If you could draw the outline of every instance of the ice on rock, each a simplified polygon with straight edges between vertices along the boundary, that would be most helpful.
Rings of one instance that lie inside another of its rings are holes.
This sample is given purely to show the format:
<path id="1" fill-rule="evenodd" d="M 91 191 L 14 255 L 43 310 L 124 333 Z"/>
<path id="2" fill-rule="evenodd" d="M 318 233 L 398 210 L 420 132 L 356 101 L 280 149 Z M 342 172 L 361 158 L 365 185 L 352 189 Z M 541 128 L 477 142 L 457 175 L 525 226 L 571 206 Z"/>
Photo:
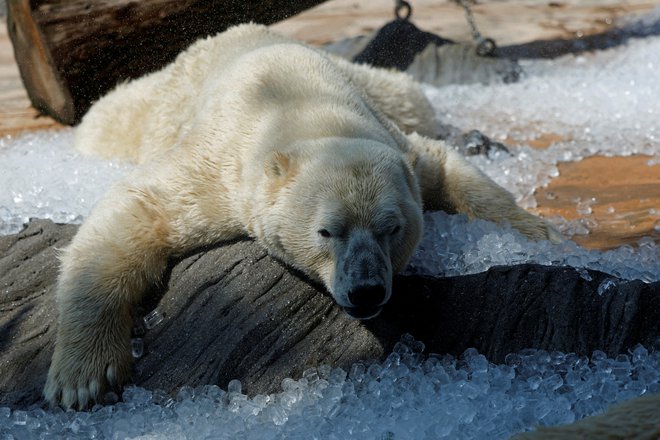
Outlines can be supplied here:
<path id="1" fill-rule="evenodd" d="M 650 167 L 660 162 L 660 126 L 657 121 L 660 110 L 660 85 L 655 79 L 657 67 L 660 63 L 660 37 L 652 37 L 641 40 L 631 40 L 627 45 L 580 56 L 569 55 L 553 60 L 522 60 L 526 75 L 517 83 L 492 85 L 451 85 L 440 88 L 428 86 L 425 90 L 435 109 L 440 120 L 465 130 L 478 129 L 495 140 L 511 139 L 521 144 L 545 134 L 559 135 L 559 139 L 546 149 L 516 148 L 511 155 L 469 158 L 497 182 L 512 192 L 520 204 L 526 208 L 535 206 L 533 189 L 546 185 L 558 172 L 555 164 L 564 161 L 576 161 L 592 155 L 621 156 L 640 154 L 652 156 L 649 161 Z M 583 205 L 579 210 L 586 212 L 592 208 Z"/>
<path id="2" fill-rule="evenodd" d="M 591 206 L 595 201 L 594 199 L 590 199 L 592 200 L 582 201 L 580 200 L 578 201 L 576 210 L 578 214 L 583 215 L 589 215 L 593 213 Z"/>
<path id="3" fill-rule="evenodd" d="M 133 358 L 139 359 L 138 358 L 142 357 L 142 356 L 144 352 L 144 343 L 142 338 L 135 338 L 131 339 L 131 350 Z"/>
<path id="4" fill-rule="evenodd" d="M 240 381 L 234 379 L 229 382 L 227 392 L 230 393 L 241 394 L 242 389 L 242 385 Z"/>
<path id="5" fill-rule="evenodd" d="M 616 279 L 608 278 L 604 280 L 603 280 L 598 287 L 597 291 L 598 295 L 602 296 L 606 294 L 612 293 L 618 287 L 618 283 Z"/>
<path id="6" fill-rule="evenodd" d="M 577 267 L 576 270 L 580 275 L 581 278 L 587 281 L 591 281 L 593 279 L 592 278 L 587 270 L 581 267 Z"/>
<path id="7" fill-rule="evenodd" d="M 143 319 L 145 328 L 147 329 L 151 329 L 160 324 L 164 320 L 164 316 L 160 312 L 158 309 L 155 309 L 149 313 L 150 314 L 145 315 Z"/>

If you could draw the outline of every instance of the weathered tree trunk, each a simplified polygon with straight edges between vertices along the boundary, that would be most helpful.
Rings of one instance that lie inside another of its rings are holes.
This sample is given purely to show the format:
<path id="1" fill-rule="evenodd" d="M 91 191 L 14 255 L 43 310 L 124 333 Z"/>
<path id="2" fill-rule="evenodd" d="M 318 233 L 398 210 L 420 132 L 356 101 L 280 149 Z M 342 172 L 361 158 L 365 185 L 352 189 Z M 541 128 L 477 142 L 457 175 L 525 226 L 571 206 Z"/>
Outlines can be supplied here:
<path id="1" fill-rule="evenodd" d="M 144 335 L 145 353 L 134 365 L 134 383 L 145 387 L 173 390 L 182 385 L 216 384 L 225 387 L 229 380 L 239 378 L 250 395 L 277 390 L 283 377 L 297 377 L 306 368 L 324 363 L 345 368 L 358 361 L 383 358 L 406 331 L 425 343 L 429 352 L 458 354 L 474 346 L 494 362 L 502 362 L 506 354 L 528 347 L 588 354 L 599 348 L 612 356 L 639 342 L 649 346 L 660 334 L 660 283 L 646 284 L 640 281 L 619 281 L 617 289 L 602 296 L 596 294 L 599 283 L 610 276 L 590 271 L 591 281 L 586 281 L 573 268 L 526 265 L 494 268 L 479 274 L 440 279 L 429 277 L 405 276 L 395 277 L 394 296 L 379 318 L 364 322 L 349 318 L 324 291 L 269 257 L 256 242 L 242 241 L 193 254 L 172 264 L 158 308 L 164 319 Z M 50 360 L 55 334 L 56 310 L 53 291 L 57 272 L 56 249 L 67 245 L 78 227 L 70 225 L 56 225 L 46 220 L 33 220 L 21 233 L 0 238 L 0 405 L 25 406 L 39 401 Z M 148 312 L 160 300 L 154 296 L 143 310 Z"/>
<path id="2" fill-rule="evenodd" d="M 199 38 L 222 31 L 231 25 L 251 21 L 267 24 L 280 20 L 319 3 L 324 0 L 303 0 L 299 1 L 277 0 L 241 1 L 217 0 L 8 0 L 8 28 L 23 81 L 34 106 L 41 111 L 66 124 L 73 124 L 79 120 L 93 102 L 123 80 L 139 77 L 171 62 L 177 54 Z"/>

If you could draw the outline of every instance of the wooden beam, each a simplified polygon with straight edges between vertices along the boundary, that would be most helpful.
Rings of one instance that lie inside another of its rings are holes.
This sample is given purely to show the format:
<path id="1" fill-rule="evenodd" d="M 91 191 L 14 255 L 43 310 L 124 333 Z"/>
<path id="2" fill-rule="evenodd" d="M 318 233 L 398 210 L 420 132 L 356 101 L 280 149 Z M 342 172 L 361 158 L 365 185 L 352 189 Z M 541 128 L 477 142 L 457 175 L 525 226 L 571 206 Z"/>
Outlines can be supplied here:
<path id="1" fill-rule="evenodd" d="M 177 54 L 199 38 L 220 32 L 232 25 L 250 21 L 268 24 L 286 18 L 324 0 L 302 0 L 294 2 L 283 0 L 237 1 L 221 0 L 8 0 L 8 28 L 23 81 L 33 105 L 42 112 L 65 124 L 74 124 L 79 121 L 91 104 L 121 81 L 138 77 L 162 67 L 173 60 Z"/>

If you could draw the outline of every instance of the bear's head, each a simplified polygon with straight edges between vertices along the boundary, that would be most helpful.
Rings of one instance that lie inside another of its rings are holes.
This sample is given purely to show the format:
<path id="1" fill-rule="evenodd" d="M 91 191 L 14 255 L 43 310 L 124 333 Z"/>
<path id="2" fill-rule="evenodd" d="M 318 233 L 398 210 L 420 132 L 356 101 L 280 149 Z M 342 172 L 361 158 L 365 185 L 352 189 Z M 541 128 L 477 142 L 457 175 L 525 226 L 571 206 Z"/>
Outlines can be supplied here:
<path id="1" fill-rule="evenodd" d="M 306 143 L 285 153 L 276 152 L 267 160 L 266 171 L 269 187 L 269 207 L 261 229 L 261 239 L 274 255 L 323 283 L 339 305 L 355 318 L 366 319 L 376 316 L 391 296 L 392 275 L 405 267 L 420 240 L 423 228 L 422 205 L 419 186 L 407 156 L 384 144 L 369 140 L 345 138 L 330 138 Z"/>

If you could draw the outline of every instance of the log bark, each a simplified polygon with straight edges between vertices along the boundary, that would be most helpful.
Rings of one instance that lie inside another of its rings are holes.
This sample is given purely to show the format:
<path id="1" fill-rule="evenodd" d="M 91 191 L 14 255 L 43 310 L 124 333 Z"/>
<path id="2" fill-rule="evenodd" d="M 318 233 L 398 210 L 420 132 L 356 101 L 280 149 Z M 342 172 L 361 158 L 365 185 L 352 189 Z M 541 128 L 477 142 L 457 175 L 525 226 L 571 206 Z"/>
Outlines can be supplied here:
<path id="1" fill-rule="evenodd" d="M 393 298 L 376 320 L 358 321 L 347 316 L 321 288 L 269 257 L 261 247 L 252 241 L 241 241 L 198 252 L 172 263 L 161 292 L 155 292 L 135 315 L 141 316 L 156 306 L 165 319 L 143 335 L 145 354 L 135 362 L 133 379 L 135 384 L 152 389 L 174 390 L 183 385 L 216 384 L 224 388 L 230 379 L 240 379 L 246 392 L 253 394 L 276 391 L 284 377 L 298 377 L 307 367 L 327 364 L 348 369 L 355 362 L 383 359 L 404 333 L 409 333 L 426 344 L 427 352 L 459 354 L 473 346 L 498 364 L 508 353 L 530 348 L 589 354 L 597 348 L 613 356 L 640 342 L 649 348 L 660 334 L 660 284 L 618 280 L 617 291 L 601 296 L 596 292 L 601 281 L 612 276 L 589 270 L 592 280 L 586 281 L 574 268 L 527 265 L 494 268 L 479 274 L 445 278 L 410 276 L 395 276 Z M 0 406 L 24 407 L 39 402 L 52 352 L 56 327 L 54 287 L 57 273 L 56 249 L 65 246 L 77 231 L 77 225 L 58 225 L 46 220 L 32 220 L 21 233 L 0 238 Z"/>
<path id="2" fill-rule="evenodd" d="M 283 19 L 322 2 L 324 0 L 304 0 L 292 2 L 285 0 L 240 1 L 218 0 L 82 0 L 8 0 L 8 28 L 23 81 L 34 106 L 42 112 L 65 124 L 74 124 L 79 120 L 93 102 L 120 82 L 146 74 L 171 62 L 177 54 L 199 38 L 220 32 L 232 25 L 252 21 L 267 24 Z"/>

